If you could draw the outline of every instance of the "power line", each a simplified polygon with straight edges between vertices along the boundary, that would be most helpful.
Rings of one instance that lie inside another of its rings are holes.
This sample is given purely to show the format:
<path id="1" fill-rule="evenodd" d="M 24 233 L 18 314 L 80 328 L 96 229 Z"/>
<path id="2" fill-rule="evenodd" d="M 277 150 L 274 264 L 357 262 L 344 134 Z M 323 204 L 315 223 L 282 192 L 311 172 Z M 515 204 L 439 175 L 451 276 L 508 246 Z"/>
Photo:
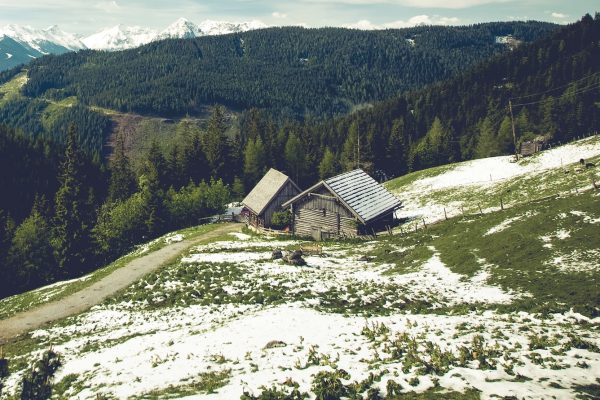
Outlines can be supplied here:
<path id="1" fill-rule="evenodd" d="M 571 82 L 564 85 L 560 86 L 540 92 L 522 96 L 509 98 L 512 100 L 516 100 L 535 96 L 548 93 L 559 89 L 567 87 L 571 85 L 582 81 L 593 77 L 600 74 L 600 71 L 596 72 L 587 76 Z"/>
<path id="2" fill-rule="evenodd" d="M 586 87 L 578 89 L 574 92 L 570 94 L 574 95 L 600 88 L 600 82 L 598 82 Z M 540 100 L 526 103 L 512 104 L 513 107 L 531 105 L 546 102 L 553 100 L 553 98 L 547 98 Z"/>

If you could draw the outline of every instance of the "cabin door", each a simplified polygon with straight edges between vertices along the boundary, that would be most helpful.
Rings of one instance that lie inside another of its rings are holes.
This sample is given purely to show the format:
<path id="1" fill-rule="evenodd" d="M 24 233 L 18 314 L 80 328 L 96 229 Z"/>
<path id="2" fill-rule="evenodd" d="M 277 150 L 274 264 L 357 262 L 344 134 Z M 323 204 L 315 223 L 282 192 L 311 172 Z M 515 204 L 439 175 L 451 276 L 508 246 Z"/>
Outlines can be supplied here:
<path id="1" fill-rule="evenodd" d="M 313 227 L 311 228 L 312 232 L 312 236 L 314 240 L 321 241 L 322 239 L 322 232 L 320 227 Z"/>

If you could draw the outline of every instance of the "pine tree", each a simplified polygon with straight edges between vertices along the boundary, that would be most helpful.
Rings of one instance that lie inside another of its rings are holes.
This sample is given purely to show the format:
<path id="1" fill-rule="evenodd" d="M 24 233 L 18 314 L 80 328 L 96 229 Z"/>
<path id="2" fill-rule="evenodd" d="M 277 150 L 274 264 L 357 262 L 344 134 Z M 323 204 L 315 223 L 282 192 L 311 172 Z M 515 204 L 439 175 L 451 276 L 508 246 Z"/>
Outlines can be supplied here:
<path id="1" fill-rule="evenodd" d="M 186 144 L 182 155 L 181 166 L 183 172 L 182 180 L 190 179 L 198 185 L 201 181 L 208 181 L 210 178 L 210 169 L 203 150 L 202 147 L 199 134 L 195 133 Z M 186 184 L 188 182 L 182 182 L 182 184 Z"/>
<path id="2" fill-rule="evenodd" d="M 14 235 L 8 258 L 9 260 L 8 264 L 13 267 L 13 283 L 19 291 L 30 289 L 49 282 L 53 279 L 55 271 L 55 262 L 51 240 L 51 230 L 48 222 L 38 208 L 40 203 L 36 203 L 33 208 L 30 216 L 23 221 L 17 228 Z"/>
<path id="3" fill-rule="evenodd" d="M 488 157 L 495 156 L 500 154 L 498 147 L 497 139 L 495 135 L 494 128 L 491 121 L 489 117 L 486 117 L 481 123 L 480 125 L 478 141 L 475 154 L 479 158 L 483 158 Z"/>
<path id="4" fill-rule="evenodd" d="M 145 161 L 142 166 L 142 175 L 147 175 L 154 174 L 160 189 L 166 190 L 170 186 L 169 183 L 167 173 L 167 167 L 166 162 L 160 147 L 157 141 L 153 140 L 147 153 Z"/>
<path id="5" fill-rule="evenodd" d="M 260 180 L 266 171 L 266 156 L 262 140 L 259 135 L 255 140 L 249 140 L 246 146 L 244 154 L 244 174 L 246 189 L 248 191 Z"/>
<path id="6" fill-rule="evenodd" d="M 166 222 L 164 202 L 164 186 L 160 180 L 160 174 L 163 167 L 164 169 L 164 160 L 159 152 L 157 152 L 158 146 L 154 143 L 150 149 L 143 168 L 144 172 L 140 179 L 140 186 L 146 215 L 145 222 L 147 233 L 150 237 L 156 236 L 163 232 L 166 226 Z"/>
<path id="7" fill-rule="evenodd" d="M 341 156 L 340 155 L 342 169 L 345 171 L 349 171 L 358 168 L 358 154 L 357 150 L 358 142 L 358 136 L 359 132 L 358 128 L 358 124 L 355 120 L 350 126 L 347 135 L 346 140 L 343 146 Z"/>
<path id="8" fill-rule="evenodd" d="M 87 193 L 84 186 L 85 180 L 82 172 L 83 168 L 82 155 L 78 143 L 78 137 L 76 127 L 72 124 L 68 130 L 66 151 L 59 178 L 60 186 L 55 197 L 55 212 L 53 228 L 53 245 L 58 266 L 63 276 L 83 271 L 90 249 L 90 228 L 91 222 L 86 212 Z"/>
<path id="9" fill-rule="evenodd" d="M 407 172 L 408 168 L 407 163 L 407 151 L 404 138 L 404 119 L 397 119 L 392 122 L 392 127 L 386 148 L 385 157 L 385 171 L 392 176 L 399 176 Z"/>
<path id="10" fill-rule="evenodd" d="M 336 159 L 334 155 L 329 148 L 326 148 L 322 159 L 319 165 L 319 177 L 323 180 L 336 175 L 337 171 L 338 171 Z"/>
<path id="11" fill-rule="evenodd" d="M 512 128 L 510 117 L 506 116 L 502 121 L 498 130 L 497 138 L 499 151 L 504 154 L 509 154 L 514 153 L 514 144 Z"/>
<path id="12" fill-rule="evenodd" d="M 125 149 L 125 140 L 124 135 L 121 133 L 117 136 L 112 159 L 109 166 L 110 176 L 108 198 L 111 202 L 123 201 L 134 193 L 136 189 L 136 180 L 129 159 L 126 154 Z"/>
<path id="13" fill-rule="evenodd" d="M 292 132 L 288 137 L 285 148 L 284 155 L 285 153 L 286 166 L 289 172 L 292 176 L 295 181 L 298 182 L 303 173 L 303 169 L 306 161 L 305 156 L 305 151 L 303 146 L 301 142 L 296 135 Z"/>
<path id="14" fill-rule="evenodd" d="M 203 140 L 203 146 L 207 161 L 210 168 L 210 176 L 216 179 L 221 178 L 225 178 L 227 166 L 227 157 L 229 151 L 227 147 L 228 142 L 225 134 L 227 127 L 225 117 L 225 109 L 221 106 L 214 106 L 208 124 L 208 128 Z"/>

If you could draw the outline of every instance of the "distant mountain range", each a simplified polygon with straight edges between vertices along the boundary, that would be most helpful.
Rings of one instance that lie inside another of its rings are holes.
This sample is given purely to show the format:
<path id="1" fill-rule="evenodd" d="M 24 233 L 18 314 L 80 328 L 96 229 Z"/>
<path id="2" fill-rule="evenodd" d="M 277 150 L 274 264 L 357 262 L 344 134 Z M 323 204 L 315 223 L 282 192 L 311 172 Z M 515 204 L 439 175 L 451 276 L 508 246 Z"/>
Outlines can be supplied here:
<path id="1" fill-rule="evenodd" d="M 137 47 L 158 40 L 172 38 L 176 39 L 241 32 L 256 29 L 267 28 L 265 24 L 259 21 L 252 21 L 237 23 L 221 21 L 206 20 L 196 24 L 184 18 L 180 18 L 165 29 L 160 31 L 137 26 L 131 26 L 117 25 L 86 37 L 62 31 L 58 26 L 52 26 L 46 29 L 36 29 L 28 26 L 10 25 L 0 28 L 0 71 L 8 69 L 21 64 L 27 63 L 33 59 L 49 54 L 62 54 L 67 52 L 88 49 L 111 51 L 123 50 Z"/>

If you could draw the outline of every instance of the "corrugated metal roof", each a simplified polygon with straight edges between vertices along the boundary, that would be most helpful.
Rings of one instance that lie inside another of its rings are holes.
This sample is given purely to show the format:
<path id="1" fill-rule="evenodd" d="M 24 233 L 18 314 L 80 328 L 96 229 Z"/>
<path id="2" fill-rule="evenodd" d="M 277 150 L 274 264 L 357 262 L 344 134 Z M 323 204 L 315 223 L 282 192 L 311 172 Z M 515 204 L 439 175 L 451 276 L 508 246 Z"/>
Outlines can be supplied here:
<path id="1" fill-rule="evenodd" d="M 290 180 L 288 176 L 272 168 L 263 176 L 263 177 L 246 197 L 242 202 L 247 207 L 259 216 L 289 180 L 300 192 L 300 190 L 294 182 Z"/>
<path id="2" fill-rule="evenodd" d="M 349 207 L 366 223 L 374 219 L 384 213 L 401 205 L 401 201 L 362 170 L 358 169 L 328 179 L 324 181 L 325 186 L 329 188 L 333 193 Z"/>
<path id="3" fill-rule="evenodd" d="M 283 204 L 284 209 L 320 187 L 324 186 L 359 219 L 364 223 L 368 223 L 385 213 L 401 206 L 401 201 L 361 169 L 357 169 L 319 182 L 311 187 Z"/>

